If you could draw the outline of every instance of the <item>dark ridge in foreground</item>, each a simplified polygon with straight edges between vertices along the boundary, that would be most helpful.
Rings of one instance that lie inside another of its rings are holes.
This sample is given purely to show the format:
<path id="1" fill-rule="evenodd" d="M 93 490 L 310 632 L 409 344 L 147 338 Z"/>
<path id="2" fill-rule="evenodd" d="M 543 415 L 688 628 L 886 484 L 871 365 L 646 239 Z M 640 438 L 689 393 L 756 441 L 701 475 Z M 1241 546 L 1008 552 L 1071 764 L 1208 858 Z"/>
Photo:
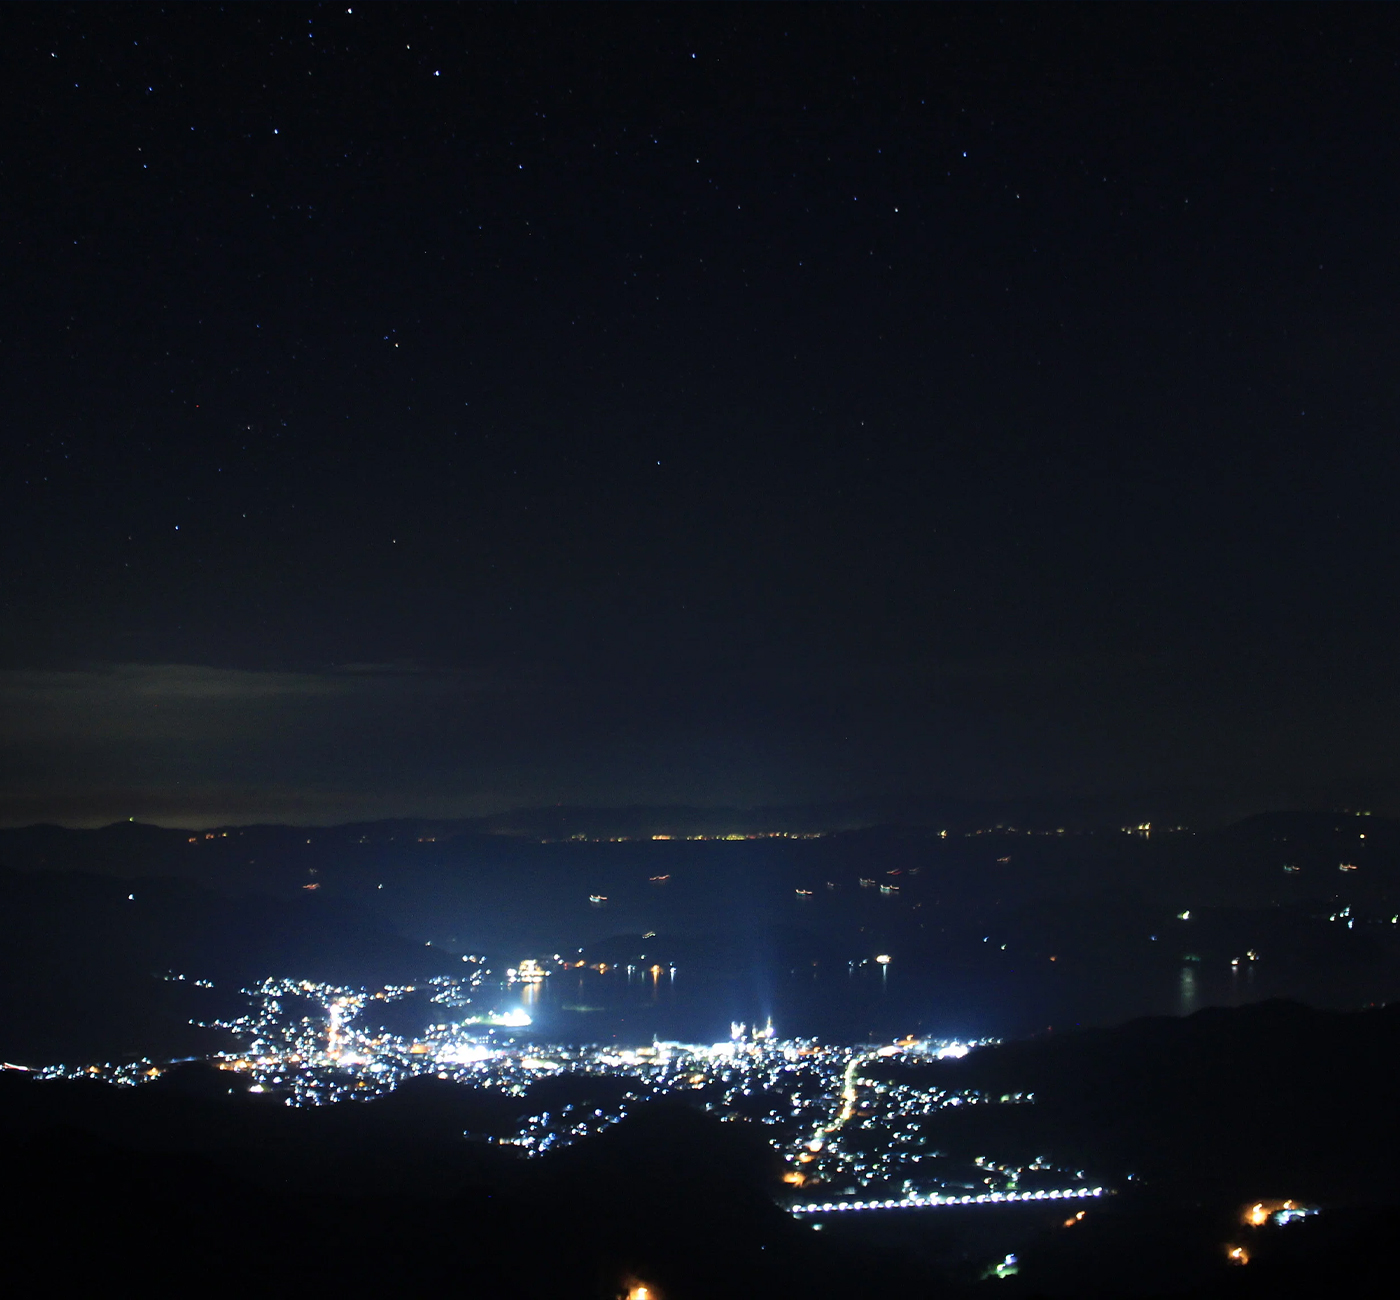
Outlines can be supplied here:
<path id="1" fill-rule="evenodd" d="M 1231 1010 L 1212 1007 L 1185 1018 L 1148 1017 L 1108 1030 L 1092 1029 L 997 1045 L 927 1067 L 884 1066 L 887 1077 L 934 1075 L 943 1086 L 979 1090 L 988 1094 L 1033 1093 L 1035 1105 L 945 1111 L 947 1132 L 939 1147 L 971 1149 L 990 1136 L 1016 1152 L 1053 1151 L 1061 1162 L 1097 1171 L 1107 1181 L 1121 1182 L 1125 1173 L 1148 1186 L 1184 1197 L 1216 1195 L 1228 1201 L 1275 1194 L 1323 1203 L 1376 1202 L 1394 1195 L 1393 1177 L 1400 1155 L 1393 1109 L 1400 1075 L 1400 1004 L 1349 1012 L 1322 1011 L 1286 1001 L 1269 1001 Z"/>
<path id="2" fill-rule="evenodd" d="M 780 1209 L 779 1164 L 759 1132 L 671 1102 L 642 1109 L 600 1137 L 534 1162 L 463 1136 L 498 1125 L 521 1102 L 424 1078 L 381 1100 L 300 1111 L 235 1091 L 228 1075 L 194 1064 L 140 1089 L 35 1081 L 14 1071 L 0 1076 L 0 1135 L 11 1185 L 25 1190 L 0 1232 L 11 1276 L 44 1278 L 47 1289 L 109 1288 L 116 1279 L 139 1278 L 143 1288 L 186 1288 L 195 1276 L 206 1294 L 244 1294 L 251 1278 L 268 1295 L 399 1292 L 410 1277 L 415 1290 L 540 1300 L 610 1300 L 638 1280 L 667 1300 L 752 1296 L 923 1296 L 988 1289 L 990 1294 L 1246 1296 L 1367 1294 L 1379 1281 L 1397 1158 L 1394 1082 L 1400 1062 L 1400 1007 L 1335 1014 L 1276 1003 L 1006 1045 L 928 1067 L 961 1086 L 1036 1091 L 1035 1106 L 968 1107 L 946 1114 L 949 1150 L 1014 1146 L 1081 1161 L 1117 1193 L 1066 1226 L 1063 1206 L 912 1212 L 834 1222 L 822 1233 Z M 1321 1207 L 1316 1218 L 1285 1228 L 1241 1227 L 1240 1208 L 1259 1197 L 1289 1197 Z M 993 1259 L 988 1234 L 1017 1234 L 1018 1276 L 981 1281 Z M 1231 1267 L 1226 1251 L 1243 1244 L 1249 1266 Z"/>

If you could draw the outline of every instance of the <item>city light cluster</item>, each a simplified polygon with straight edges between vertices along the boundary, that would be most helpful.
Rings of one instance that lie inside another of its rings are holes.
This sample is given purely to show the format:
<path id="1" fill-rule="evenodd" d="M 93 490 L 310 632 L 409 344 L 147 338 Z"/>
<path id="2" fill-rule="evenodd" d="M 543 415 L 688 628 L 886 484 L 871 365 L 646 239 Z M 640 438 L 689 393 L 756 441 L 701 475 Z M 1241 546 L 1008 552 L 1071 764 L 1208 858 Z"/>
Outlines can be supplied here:
<path id="1" fill-rule="evenodd" d="M 705 1045 L 661 1041 L 635 1047 L 550 1044 L 524 1033 L 532 1019 L 523 1006 L 481 1011 L 472 1001 L 491 972 L 476 958 L 461 975 L 368 990 L 311 981 L 268 978 L 243 992 L 251 1004 L 243 1015 L 208 1022 L 236 1036 L 241 1050 L 216 1054 L 208 1063 L 234 1076 L 230 1087 L 294 1107 L 382 1097 L 411 1078 L 429 1076 L 521 1099 L 516 1120 L 494 1132 L 466 1135 L 535 1158 L 605 1132 L 645 1103 L 682 1096 L 725 1121 L 758 1124 L 784 1161 L 784 1182 L 796 1213 L 1019 1202 L 1099 1195 L 1083 1171 L 1059 1168 L 1045 1155 L 1025 1164 L 953 1157 L 937 1149 L 937 1116 L 962 1107 L 1033 1104 L 1034 1095 L 938 1086 L 943 1074 L 931 1066 L 974 1050 L 980 1043 L 905 1039 L 886 1045 L 838 1045 L 777 1037 L 771 1022 L 756 1031 L 735 1022 L 726 1041 Z M 42 1077 L 97 1077 L 128 1086 L 151 1082 L 173 1065 L 145 1060 L 117 1065 L 46 1068 Z M 526 959 L 508 977 L 531 1006 L 547 968 Z M 546 1078 L 569 1078 L 576 1087 L 552 1092 L 549 1107 L 530 1105 L 533 1085 Z M 423 1023 L 432 1021 L 414 1034 L 389 1027 Z"/>

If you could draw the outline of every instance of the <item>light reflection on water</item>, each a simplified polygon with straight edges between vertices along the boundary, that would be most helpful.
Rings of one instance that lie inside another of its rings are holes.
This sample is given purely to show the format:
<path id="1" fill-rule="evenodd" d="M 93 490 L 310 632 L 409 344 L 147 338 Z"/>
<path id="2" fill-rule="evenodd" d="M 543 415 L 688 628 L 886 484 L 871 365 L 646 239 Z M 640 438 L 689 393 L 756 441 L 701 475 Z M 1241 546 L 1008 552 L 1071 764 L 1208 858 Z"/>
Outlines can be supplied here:
<path id="1" fill-rule="evenodd" d="M 1235 1001 L 1227 988 L 1214 989 L 1189 965 L 1175 974 L 1175 988 L 1160 978 L 1153 988 L 1119 989 L 1107 1000 L 1098 981 L 1060 987 L 980 987 L 902 977 L 892 965 L 853 971 L 843 969 L 819 980 L 806 971 L 787 980 L 757 976 L 754 972 L 622 965 L 604 972 L 556 967 L 541 983 L 498 984 L 493 995 L 483 989 L 477 1007 L 501 1011 L 522 1010 L 530 1017 L 533 1031 L 557 1041 L 592 1042 L 611 1040 L 713 1042 L 727 1039 L 731 1023 L 763 1024 L 770 1016 L 784 1035 L 839 1041 L 880 1041 L 910 1033 L 932 1037 L 1009 1036 L 1080 1025 L 1117 1023 L 1142 1014 L 1190 1014 L 1204 1006 Z"/>
<path id="2" fill-rule="evenodd" d="M 1196 972 L 1190 964 L 1184 964 L 1181 969 L 1179 979 L 1179 1015 L 1190 1015 L 1198 1009 L 1198 997 Z"/>
<path id="3" fill-rule="evenodd" d="M 908 1034 L 937 1038 L 1012 1037 L 1098 1025 L 1112 1025 L 1150 1014 L 1188 1016 L 1210 1006 L 1238 1006 L 1270 997 L 1301 995 L 1278 972 L 1252 964 L 1174 964 L 1149 971 L 1123 971 L 1120 979 L 1104 980 L 1093 971 L 1011 981 L 902 972 L 897 962 L 884 966 L 849 969 L 843 964 L 826 972 L 736 966 L 623 964 L 605 970 L 551 966 L 552 973 L 540 983 L 502 984 L 481 989 L 474 1010 L 523 1011 L 531 1018 L 532 1032 L 559 1042 L 646 1042 L 656 1039 L 706 1043 L 725 1040 L 731 1023 L 762 1024 L 770 1017 L 783 1036 L 817 1038 L 832 1042 L 882 1042 Z"/>

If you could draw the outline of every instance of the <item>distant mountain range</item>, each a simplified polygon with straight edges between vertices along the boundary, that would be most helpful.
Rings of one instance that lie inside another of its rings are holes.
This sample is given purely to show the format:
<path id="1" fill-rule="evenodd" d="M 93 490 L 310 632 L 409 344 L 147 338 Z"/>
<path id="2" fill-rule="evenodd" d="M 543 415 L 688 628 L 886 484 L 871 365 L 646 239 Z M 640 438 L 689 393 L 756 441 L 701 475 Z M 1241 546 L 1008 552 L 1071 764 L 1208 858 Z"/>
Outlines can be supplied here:
<path id="1" fill-rule="evenodd" d="M 1251 814 L 1247 808 L 1205 791 L 1170 791 L 1088 798 L 1011 798 L 991 800 L 907 795 L 887 798 L 766 806 L 707 807 L 686 805 L 642 805 L 611 807 L 560 805 L 521 808 L 473 818 L 403 818 L 309 828 L 394 834 L 485 834 L 558 839 L 578 835 L 603 838 L 626 837 L 745 834 L 766 832 L 825 833 L 879 826 L 964 830 L 1002 825 L 1034 830 L 1064 829 L 1080 832 L 1151 822 L 1160 825 L 1186 824 L 1197 830 L 1217 828 Z"/>
<path id="2" fill-rule="evenodd" d="M 1316 898 L 1380 908 L 1400 904 L 1400 821 L 1349 811 L 1271 812 L 1205 831 L 1156 823 L 1076 823 L 1070 818 L 1043 820 L 965 804 L 944 817 L 922 822 L 872 822 L 848 807 L 839 818 L 829 809 L 706 810 L 689 808 L 537 809 L 472 820 L 401 819 L 330 826 L 253 825 L 186 830 L 126 821 L 87 831 L 45 825 L 0 829 L 0 866 L 135 876 L 165 875 L 196 879 L 219 889 L 283 892 L 316 884 L 328 888 L 354 876 L 427 864 L 514 864 L 533 861 L 532 847 L 546 846 L 554 856 L 573 847 L 582 863 L 598 846 L 630 841 L 632 855 L 651 842 L 660 862 L 679 848 L 667 841 L 792 838 L 788 861 L 840 859 L 855 867 L 892 856 L 955 871 L 1005 859 L 1035 863 L 1033 878 L 1018 883 L 1031 891 L 1129 887 L 1169 902 L 1258 907 Z M 823 843 L 802 849 L 801 841 L 820 837 Z"/>

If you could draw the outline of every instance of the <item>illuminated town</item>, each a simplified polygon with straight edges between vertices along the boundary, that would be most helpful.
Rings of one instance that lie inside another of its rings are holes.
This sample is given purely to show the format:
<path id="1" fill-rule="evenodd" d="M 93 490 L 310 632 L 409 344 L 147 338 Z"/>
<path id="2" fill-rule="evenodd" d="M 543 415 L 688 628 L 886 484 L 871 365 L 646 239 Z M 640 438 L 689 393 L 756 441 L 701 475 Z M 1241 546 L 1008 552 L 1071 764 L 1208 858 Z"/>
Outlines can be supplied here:
<path id="1" fill-rule="evenodd" d="M 210 1064 L 239 1076 L 250 1093 L 296 1107 L 382 1097 L 410 1078 L 427 1076 L 502 1093 L 526 1103 L 511 1129 L 467 1136 L 535 1157 L 597 1135 L 644 1103 L 681 1095 L 726 1120 L 761 1125 L 785 1164 L 793 1214 L 1085 1198 L 1102 1194 L 1083 1171 L 1058 1168 L 1042 1157 L 1021 1165 L 983 1156 L 961 1161 L 936 1150 L 925 1128 L 931 1116 L 948 1107 L 1034 1104 L 1031 1094 L 997 1096 L 889 1081 L 890 1069 L 965 1055 L 979 1043 L 905 1040 L 884 1044 L 839 1045 L 777 1037 L 771 1022 L 758 1029 L 734 1023 L 726 1040 L 709 1046 L 657 1041 L 633 1047 L 549 1044 L 531 1036 L 529 1007 L 552 968 L 530 958 L 509 969 L 503 987 L 519 989 L 521 1002 L 504 1011 L 477 1012 L 472 1003 L 492 974 L 481 958 L 468 957 L 466 974 L 371 990 L 271 977 L 243 992 L 251 1005 L 244 1015 L 211 1023 L 235 1035 L 242 1050 L 217 1054 Z M 553 1104 L 556 1109 L 530 1108 L 531 1086 L 550 1075 L 615 1079 L 606 1103 Z M 98 1077 L 119 1085 L 138 1085 L 159 1078 L 170 1065 L 144 1060 L 120 1065 L 50 1066 L 39 1073 L 46 1078 Z M 422 999 L 439 1019 L 414 1035 L 377 1027 L 396 1003 Z"/>

